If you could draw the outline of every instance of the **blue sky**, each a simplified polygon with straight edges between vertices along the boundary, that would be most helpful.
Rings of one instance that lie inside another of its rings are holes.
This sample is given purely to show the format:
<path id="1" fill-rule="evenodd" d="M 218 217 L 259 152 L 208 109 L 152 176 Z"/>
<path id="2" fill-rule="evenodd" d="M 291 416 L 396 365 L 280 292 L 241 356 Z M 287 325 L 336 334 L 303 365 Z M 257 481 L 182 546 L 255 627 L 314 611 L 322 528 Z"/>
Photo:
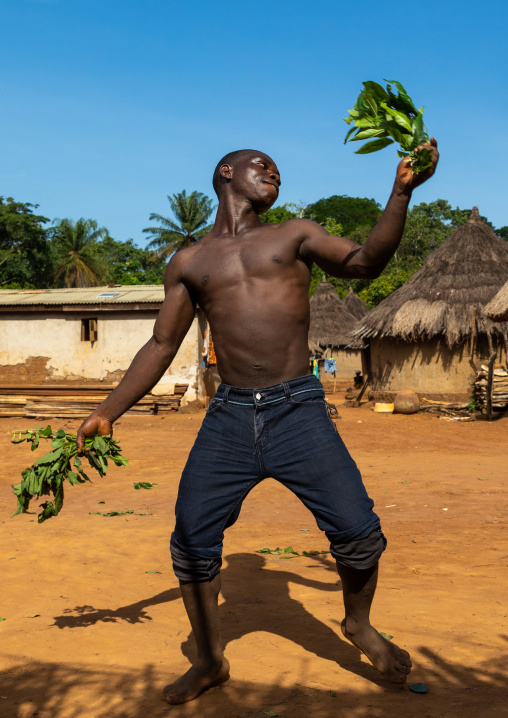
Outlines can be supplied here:
<path id="1" fill-rule="evenodd" d="M 277 161 L 282 174 L 281 202 L 309 202 L 334 194 L 371 197 L 384 204 L 389 196 L 397 160 L 393 147 L 372 155 L 356 156 L 353 145 L 342 144 L 347 127 L 342 120 L 354 103 L 364 80 L 397 79 L 404 84 L 418 106 L 424 104 L 427 128 L 438 140 L 442 158 L 436 176 L 413 194 L 413 203 L 443 198 L 464 209 L 475 205 L 498 227 L 507 225 L 508 108 L 506 43 L 507 5 L 502 2 L 396 2 L 282 1 L 243 3 L 230 0 L 183 2 L 168 0 L 0 0 L 0 127 L 2 146 L 0 161 L 0 195 L 40 204 L 39 211 L 48 217 L 94 218 L 120 241 L 130 237 L 143 246 L 150 213 L 170 214 L 166 195 L 186 189 L 213 195 L 211 176 L 216 162 L 229 151 L 247 146 L 265 151 Z"/>

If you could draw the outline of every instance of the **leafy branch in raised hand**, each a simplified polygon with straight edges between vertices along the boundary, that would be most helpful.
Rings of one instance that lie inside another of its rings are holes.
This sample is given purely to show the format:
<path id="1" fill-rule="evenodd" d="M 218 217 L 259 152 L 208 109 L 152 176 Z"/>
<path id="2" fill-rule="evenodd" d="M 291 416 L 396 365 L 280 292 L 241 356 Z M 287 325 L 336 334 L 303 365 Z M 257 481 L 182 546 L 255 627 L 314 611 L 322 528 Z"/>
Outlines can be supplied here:
<path id="1" fill-rule="evenodd" d="M 417 147 L 429 142 L 429 136 L 423 121 L 423 107 L 417 110 L 412 100 L 401 83 L 394 80 L 383 80 L 387 83 L 386 90 L 377 82 L 367 81 L 363 83 L 363 89 L 357 99 L 354 108 L 344 120 L 349 125 L 354 124 L 345 137 L 344 143 L 368 139 L 370 140 L 356 151 L 356 154 L 367 154 L 380 150 L 397 141 L 401 148 L 397 153 L 400 158 L 408 157 L 413 174 L 419 174 L 432 166 L 432 151 L 425 147 L 416 152 Z M 393 93 L 391 83 L 398 89 L 398 94 Z"/>
<path id="2" fill-rule="evenodd" d="M 11 488 L 17 497 L 17 508 L 13 516 L 27 512 L 32 498 L 53 495 L 53 501 L 47 501 L 40 505 L 41 513 L 37 514 L 39 524 L 58 514 L 62 508 L 64 496 L 64 481 L 68 481 L 71 485 L 92 481 L 83 469 L 82 460 L 77 456 L 76 436 L 60 429 L 54 433 L 49 425 L 45 428 L 38 426 L 35 430 L 13 431 L 12 443 L 17 444 L 26 442 L 31 444 L 31 451 L 35 451 L 39 445 L 41 438 L 47 441 L 51 440 L 52 451 L 43 456 L 22 472 L 23 482 Z M 96 436 L 85 440 L 85 456 L 92 468 L 96 469 L 101 477 L 106 474 L 109 458 L 116 466 L 127 465 L 129 461 L 121 455 L 121 446 L 110 436 Z M 75 472 L 70 468 L 72 459 Z"/>

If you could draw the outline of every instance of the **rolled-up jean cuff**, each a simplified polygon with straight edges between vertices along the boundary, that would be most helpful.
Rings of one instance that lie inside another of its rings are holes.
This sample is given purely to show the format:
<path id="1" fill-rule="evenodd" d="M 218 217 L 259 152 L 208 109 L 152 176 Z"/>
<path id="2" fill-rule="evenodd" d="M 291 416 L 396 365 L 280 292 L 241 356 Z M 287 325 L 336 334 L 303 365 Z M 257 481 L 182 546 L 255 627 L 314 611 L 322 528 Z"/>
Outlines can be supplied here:
<path id="1" fill-rule="evenodd" d="M 171 540 L 170 547 L 174 573 L 179 580 L 185 582 L 207 582 L 212 581 L 219 572 L 222 564 L 222 558 L 220 557 L 210 559 L 206 558 L 200 558 L 191 552 L 178 547 Z"/>
<path id="2" fill-rule="evenodd" d="M 338 545 L 331 545 L 331 555 L 341 564 L 347 567 L 361 570 L 370 568 L 376 564 L 387 545 L 387 541 L 379 526 L 366 537 Z"/>

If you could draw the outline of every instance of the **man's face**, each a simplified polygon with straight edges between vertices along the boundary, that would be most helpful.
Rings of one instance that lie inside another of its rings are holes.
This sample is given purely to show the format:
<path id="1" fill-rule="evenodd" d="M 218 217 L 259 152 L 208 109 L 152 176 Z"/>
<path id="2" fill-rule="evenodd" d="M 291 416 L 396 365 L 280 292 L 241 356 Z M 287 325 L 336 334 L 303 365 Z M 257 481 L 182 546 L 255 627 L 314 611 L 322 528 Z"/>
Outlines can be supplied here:
<path id="1" fill-rule="evenodd" d="M 257 153 L 245 156 L 238 160 L 233 168 L 230 168 L 230 183 L 233 190 L 250 201 L 258 213 L 266 212 L 277 200 L 281 183 L 279 171 L 274 161 L 268 156 L 262 153 Z"/>

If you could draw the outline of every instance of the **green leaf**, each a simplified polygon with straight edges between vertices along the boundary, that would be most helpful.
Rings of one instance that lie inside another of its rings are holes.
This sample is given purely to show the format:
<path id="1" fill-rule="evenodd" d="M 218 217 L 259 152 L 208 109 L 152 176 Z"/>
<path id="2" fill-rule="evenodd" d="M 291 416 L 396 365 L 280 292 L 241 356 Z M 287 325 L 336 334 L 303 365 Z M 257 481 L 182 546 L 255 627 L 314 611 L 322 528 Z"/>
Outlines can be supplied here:
<path id="1" fill-rule="evenodd" d="M 336 697 L 336 691 L 331 689 L 330 692 L 331 697 Z"/>
<path id="2" fill-rule="evenodd" d="M 351 141 L 356 141 L 366 139 L 373 137 L 381 137 L 386 135 L 386 131 L 382 129 L 376 128 L 371 128 L 369 129 L 361 129 Z"/>
<path id="3" fill-rule="evenodd" d="M 60 429 L 54 434 L 55 438 L 65 438 L 66 436 L 66 434 L 64 430 L 62 429 Z"/>
<path id="4" fill-rule="evenodd" d="M 149 570 L 151 571 L 146 571 L 147 574 L 161 574 L 161 572 L 156 570 Z"/>
<path id="5" fill-rule="evenodd" d="M 137 482 L 139 483 L 134 483 L 133 485 L 136 490 L 138 490 L 142 488 L 148 490 L 152 488 L 153 484 L 149 482 Z"/>
<path id="6" fill-rule="evenodd" d="M 411 684 L 410 683 L 409 688 L 412 692 L 424 694 L 428 692 L 429 688 L 427 684 L 425 683 L 414 683 L 416 684 Z"/>
<path id="7" fill-rule="evenodd" d="M 355 152 L 355 154 L 366 154 L 374 152 L 380 150 L 389 145 L 393 143 L 393 140 L 389 138 L 382 138 L 380 139 L 374 140 L 363 145 L 360 149 Z"/>
<path id="8" fill-rule="evenodd" d="M 106 454 L 108 451 L 108 447 L 106 442 L 102 436 L 95 436 L 93 441 L 93 445 L 96 450 L 99 454 Z"/>
<path id="9" fill-rule="evenodd" d="M 412 132 L 412 127 L 411 120 L 404 114 L 390 107 L 385 103 L 381 103 L 381 107 L 392 117 L 394 118 L 398 125 L 399 125 L 410 132 Z"/>
<path id="10" fill-rule="evenodd" d="M 357 128 L 358 127 L 354 126 L 348 131 L 344 140 L 344 144 L 346 144 L 349 139 L 353 133 L 354 134 L 357 130 Z M 352 119 L 353 118 L 350 118 L 350 122 Z"/>
<path id="11" fill-rule="evenodd" d="M 399 97 L 402 101 L 407 107 L 409 109 L 416 113 L 417 111 L 410 96 L 407 93 L 404 87 L 400 82 L 393 80 L 388 80 L 384 79 L 385 82 L 394 84 L 397 88 L 399 93 Z"/>
<path id="12" fill-rule="evenodd" d="M 278 716 L 277 715 L 275 712 L 271 711 L 263 711 L 264 714 L 273 718 L 274 717 Z"/>
<path id="13" fill-rule="evenodd" d="M 388 635 L 384 632 L 380 632 L 380 635 L 384 637 L 386 640 L 390 640 L 393 639 L 393 635 Z"/>
<path id="14" fill-rule="evenodd" d="M 51 442 L 51 446 L 54 448 L 59 448 L 64 446 L 66 440 L 64 435 L 64 437 L 56 438 Z"/>
<path id="15" fill-rule="evenodd" d="M 69 470 L 66 474 L 66 479 L 72 484 L 78 484 L 83 482 L 82 479 L 81 481 L 78 474 L 74 472 Z"/>
<path id="16" fill-rule="evenodd" d="M 42 457 L 36 461 L 36 465 L 47 464 L 53 463 L 55 461 L 61 456 L 62 452 L 62 447 L 54 451 L 50 452 Z"/>
<path id="17" fill-rule="evenodd" d="M 375 118 L 360 118 L 362 119 L 357 119 L 354 123 L 356 127 L 365 128 L 375 128 L 379 127 L 379 123 L 375 121 Z"/>
<path id="18" fill-rule="evenodd" d="M 75 457 L 74 458 L 74 466 L 77 467 L 81 466 L 82 463 L 79 457 L 77 456 Z"/>
<path id="19" fill-rule="evenodd" d="M 381 102 L 388 100 L 388 94 L 384 88 L 378 83 L 373 81 L 367 81 L 362 83 L 366 90 L 374 95 Z"/>
<path id="20" fill-rule="evenodd" d="M 0 622 L 6 620 L 6 618 L 2 617 L 0 617 Z"/>
<path id="21" fill-rule="evenodd" d="M 50 425 L 48 425 L 45 429 L 41 429 L 39 432 L 40 435 L 46 438 L 47 438 L 52 435 L 52 430 Z"/>

